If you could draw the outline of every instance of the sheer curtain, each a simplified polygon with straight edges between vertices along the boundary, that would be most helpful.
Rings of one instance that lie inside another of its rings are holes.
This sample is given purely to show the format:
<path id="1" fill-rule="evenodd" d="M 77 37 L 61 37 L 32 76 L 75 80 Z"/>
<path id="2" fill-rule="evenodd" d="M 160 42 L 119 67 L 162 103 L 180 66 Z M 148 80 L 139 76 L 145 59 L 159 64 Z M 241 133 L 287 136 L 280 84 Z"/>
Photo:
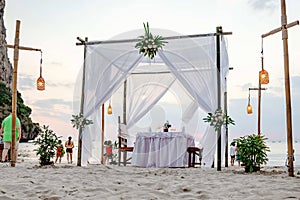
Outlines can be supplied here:
<path id="1" fill-rule="evenodd" d="M 167 46 L 163 51 L 159 51 L 159 55 L 169 68 L 174 75 L 181 83 L 195 100 L 200 108 L 201 108 L 206 112 L 214 112 L 217 108 L 217 86 L 216 82 L 217 72 L 215 62 L 215 41 L 213 36 L 204 38 L 198 39 L 204 41 L 201 46 L 199 42 L 189 41 L 189 47 L 173 49 L 169 52 Z M 203 161 L 208 167 L 212 164 L 215 152 L 216 142 L 216 134 L 212 128 L 207 125 L 208 127 L 201 142 L 203 149 Z M 189 109 L 189 113 L 192 114 L 191 109 L 196 107 L 193 103 Z M 186 45 L 187 41 L 181 40 L 179 41 L 183 43 L 180 47 Z M 195 53 L 203 56 L 199 59 Z"/>
<path id="2" fill-rule="evenodd" d="M 168 74 L 138 74 L 130 76 L 127 80 L 127 84 L 129 88 L 126 99 L 128 103 L 127 108 L 128 108 L 127 113 L 127 128 L 129 129 L 142 118 L 145 114 L 149 112 L 157 102 L 161 99 L 171 86 L 175 79 L 169 72 Z"/>
<path id="3" fill-rule="evenodd" d="M 154 61 L 150 62 L 134 48 L 136 42 L 109 43 L 87 46 L 84 104 L 84 116 L 94 121 L 94 124 L 87 126 L 83 131 L 82 165 L 85 166 L 89 162 L 99 163 L 101 150 L 101 131 L 100 108 L 102 104 L 108 100 L 125 79 L 128 79 L 127 110 L 127 126 L 131 127 L 145 115 L 169 89 L 175 80 L 179 81 L 195 101 L 200 108 L 207 112 L 213 112 L 217 109 L 216 60 L 215 41 L 214 36 L 208 36 L 206 37 L 173 39 L 168 41 L 167 45 L 159 52 Z M 204 149 L 204 160 L 209 165 L 214 154 L 216 139 L 216 134 L 212 128 L 208 127 L 206 133 L 201 142 Z M 222 47 L 222 76 L 226 75 L 226 67 L 228 70 L 228 62 L 226 46 Z M 165 31 L 159 31 L 153 30 L 153 34 L 164 35 Z M 134 39 L 143 34 L 142 30 L 140 35 L 134 35 Z"/>

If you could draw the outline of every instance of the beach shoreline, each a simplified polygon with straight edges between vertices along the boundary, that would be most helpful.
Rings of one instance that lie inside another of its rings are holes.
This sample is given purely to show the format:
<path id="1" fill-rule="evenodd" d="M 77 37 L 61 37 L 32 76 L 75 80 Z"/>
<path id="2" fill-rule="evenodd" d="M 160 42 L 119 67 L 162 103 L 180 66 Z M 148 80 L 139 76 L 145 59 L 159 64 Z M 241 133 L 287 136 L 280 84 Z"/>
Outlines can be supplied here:
<path id="1" fill-rule="evenodd" d="M 89 165 L 86 167 L 79 167 L 74 164 L 68 164 L 62 163 L 49 166 L 40 167 L 38 161 L 24 157 L 20 157 L 15 167 L 2 167 L 0 174 L 1 179 L 0 184 L 0 199 L 28 199 L 32 200 L 37 199 L 49 200 L 70 199 L 284 199 L 291 198 L 298 199 L 300 195 L 300 167 L 295 167 L 295 177 L 289 177 L 284 166 L 263 166 L 260 172 L 251 173 L 245 173 L 243 167 L 231 166 L 227 168 L 223 167 L 221 171 L 217 171 L 216 168 L 143 168 L 130 166 L 104 165 Z"/>

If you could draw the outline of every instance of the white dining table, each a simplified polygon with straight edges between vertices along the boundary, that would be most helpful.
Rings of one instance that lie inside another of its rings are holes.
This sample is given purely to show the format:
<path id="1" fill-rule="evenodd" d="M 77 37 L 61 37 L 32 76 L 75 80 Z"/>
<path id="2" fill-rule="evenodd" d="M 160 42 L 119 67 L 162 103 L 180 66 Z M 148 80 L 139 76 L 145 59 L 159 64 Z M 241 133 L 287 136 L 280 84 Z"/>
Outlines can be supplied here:
<path id="1" fill-rule="evenodd" d="M 188 159 L 187 148 L 194 145 L 194 137 L 190 135 L 183 132 L 140 132 L 136 134 L 136 139 L 132 156 L 132 166 L 144 167 L 148 168 L 151 167 L 155 168 L 172 167 L 185 167 L 188 163 Z"/>

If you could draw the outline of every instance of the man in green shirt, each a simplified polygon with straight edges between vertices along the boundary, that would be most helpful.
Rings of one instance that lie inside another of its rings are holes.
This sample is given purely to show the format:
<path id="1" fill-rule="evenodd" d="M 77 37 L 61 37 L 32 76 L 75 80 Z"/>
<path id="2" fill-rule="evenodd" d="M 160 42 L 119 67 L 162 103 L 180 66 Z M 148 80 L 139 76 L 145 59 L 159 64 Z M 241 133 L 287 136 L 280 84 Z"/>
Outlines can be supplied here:
<path id="1" fill-rule="evenodd" d="M 12 114 L 11 114 L 5 118 L 2 122 L 0 132 L 1 135 L 3 135 L 4 149 L 3 149 L 1 162 L 4 162 L 9 149 L 11 148 L 12 136 Z M 15 154 L 17 159 L 18 149 L 18 145 L 21 138 L 21 125 L 20 121 L 18 117 L 16 117 L 16 144 L 15 149 L 16 153 Z"/>

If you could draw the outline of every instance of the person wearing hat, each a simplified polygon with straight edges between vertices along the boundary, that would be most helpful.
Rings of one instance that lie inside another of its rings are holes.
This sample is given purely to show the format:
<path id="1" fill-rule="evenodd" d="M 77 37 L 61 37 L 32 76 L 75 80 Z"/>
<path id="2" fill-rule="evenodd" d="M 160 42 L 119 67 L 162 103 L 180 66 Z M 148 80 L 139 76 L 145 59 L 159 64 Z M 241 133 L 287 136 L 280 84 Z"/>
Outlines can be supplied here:
<path id="1" fill-rule="evenodd" d="M 70 135 L 68 138 L 68 141 L 65 142 L 65 144 L 67 156 L 68 163 L 72 163 L 72 156 L 74 145 L 73 140 L 72 142 L 72 138 Z"/>

